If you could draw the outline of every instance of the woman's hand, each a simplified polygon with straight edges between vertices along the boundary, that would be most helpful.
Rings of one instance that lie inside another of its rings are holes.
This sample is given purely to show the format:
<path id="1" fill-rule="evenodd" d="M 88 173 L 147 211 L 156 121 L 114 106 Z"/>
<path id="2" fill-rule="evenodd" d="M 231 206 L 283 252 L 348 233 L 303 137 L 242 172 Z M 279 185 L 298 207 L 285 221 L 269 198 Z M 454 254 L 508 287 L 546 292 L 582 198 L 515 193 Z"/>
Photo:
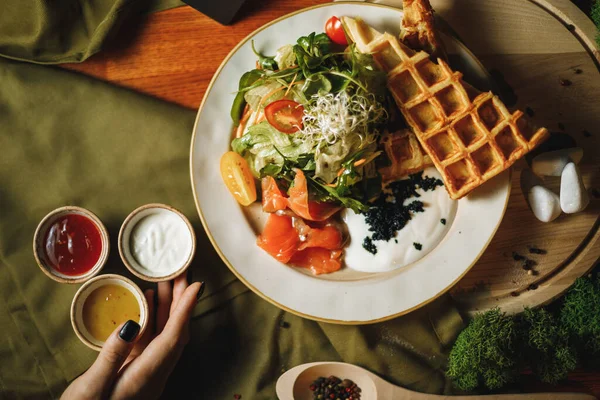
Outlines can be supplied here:
<path id="1" fill-rule="evenodd" d="M 150 289 L 145 292 L 149 307 L 149 326 L 143 336 L 136 341 L 140 326 L 133 321 L 128 321 L 116 329 L 106 341 L 94 364 L 83 374 L 71 383 L 60 399 L 155 399 L 159 397 L 189 338 L 189 322 L 193 308 L 204 289 L 204 283 L 195 283 L 188 286 L 185 275 L 177 278 L 174 282 L 159 282 L 158 287 L 158 305 L 155 313 L 154 306 L 154 291 Z M 156 328 L 152 329 L 154 319 L 156 317 Z"/>

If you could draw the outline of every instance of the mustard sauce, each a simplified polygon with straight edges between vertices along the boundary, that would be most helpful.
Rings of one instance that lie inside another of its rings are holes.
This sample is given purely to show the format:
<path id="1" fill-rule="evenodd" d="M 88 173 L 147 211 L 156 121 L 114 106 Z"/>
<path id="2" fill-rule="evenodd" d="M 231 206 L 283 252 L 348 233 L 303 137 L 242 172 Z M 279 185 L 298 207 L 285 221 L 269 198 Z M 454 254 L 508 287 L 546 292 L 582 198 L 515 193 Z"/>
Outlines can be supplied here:
<path id="1" fill-rule="evenodd" d="M 140 319 L 140 309 L 138 301 L 132 292 L 128 289 L 122 286 L 113 284 L 109 284 L 94 289 L 86 299 L 83 306 L 82 316 L 85 327 L 92 336 L 99 341 L 105 341 L 114 330 L 122 323 L 128 320 L 132 320 L 139 323 Z"/>

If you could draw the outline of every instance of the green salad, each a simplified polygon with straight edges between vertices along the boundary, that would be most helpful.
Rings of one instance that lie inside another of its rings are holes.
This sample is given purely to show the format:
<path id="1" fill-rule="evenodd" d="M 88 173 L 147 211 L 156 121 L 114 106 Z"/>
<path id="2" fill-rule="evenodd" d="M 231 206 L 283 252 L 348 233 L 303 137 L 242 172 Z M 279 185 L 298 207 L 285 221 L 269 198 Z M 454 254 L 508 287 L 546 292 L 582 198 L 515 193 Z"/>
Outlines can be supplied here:
<path id="1" fill-rule="evenodd" d="M 281 46 L 274 56 L 266 56 L 257 51 L 253 42 L 252 47 L 258 59 L 256 68 L 243 74 L 230 114 L 237 128 L 237 136 L 232 143 L 232 149 L 246 160 L 254 177 L 258 179 L 268 176 L 292 184 L 296 169 L 301 170 L 306 177 L 311 201 L 332 202 L 357 211 L 368 210 L 367 202 L 377 197 L 381 191 L 381 179 L 376 167 L 376 161 L 381 154 L 377 146 L 378 139 L 388 121 L 386 81 L 385 73 L 377 69 L 372 56 L 359 53 L 353 46 L 341 46 L 331 42 L 326 33 L 312 34 L 298 38 L 297 44 Z"/>

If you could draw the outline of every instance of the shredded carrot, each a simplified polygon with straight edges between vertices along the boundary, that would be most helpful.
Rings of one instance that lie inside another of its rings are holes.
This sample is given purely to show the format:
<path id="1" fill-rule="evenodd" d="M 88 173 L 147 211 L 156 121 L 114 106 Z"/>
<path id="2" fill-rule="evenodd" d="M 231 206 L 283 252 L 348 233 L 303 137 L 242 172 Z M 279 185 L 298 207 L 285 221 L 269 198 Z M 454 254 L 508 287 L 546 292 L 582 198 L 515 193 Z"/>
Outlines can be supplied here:
<path id="1" fill-rule="evenodd" d="M 283 86 L 273 90 L 265 95 L 261 100 L 258 105 L 258 109 L 260 109 L 260 108 L 265 101 L 270 97 L 276 93 L 286 88 L 287 87 Z"/>
<path id="2" fill-rule="evenodd" d="M 260 110 L 260 108 L 265 101 L 276 93 L 284 89 L 286 89 L 286 86 L 282 86 L 268 93 L 264 96 L 263 97 L 259 103 L 258 107 Z M 302 84 L 305 82 L 303 81 L 297 81 L 292 84 L 294 85 Z"/>
<path id="3" fill-rule="evenodd" d="M 365 163 L 366 161 L 366 159 L 361 159 L 357 161 L 354 164 L 355 167 L 357 167 Z"/>
<path id="4" fill-rule="evenodd" d="M 298 75 L 297 72 L 294 76 L 294 77 L 292 81 L 288 87 L 284 95 L 284 97 L 286 97 L 294 84 L 295 81 Z"/>
<path id="5" fill-rule="evenodd" d="M 336 187 L 337 185 L 338 184 L 330 183 L 332 184 L 327 184 L 324 186 L 332 187 Z"/>
<path id="6" fill-rule="evenodd" d="M 265 121 L 265 114 L 263 113 L 261 113 L 259 117 L 257 119 L 255 123 L 257 124 L 263 121 L 264 119 Z"/>
<path id="7" fill-rule="evenodd" d="M 342 168 L 338 171 L 337 176 L 337 177 L 341 176 L 345 169 L 346 168 Z"/>
<path id="8" fill-rule="evenodd" d="M 244 132 L 245 125 L 240 124 L 236 129 L 236 138 L 239 138 L 243 136 L 243 130 Z"/>
<path id="9" fill-rule="evenodd" d="M 238 138 L 242 136 L 246 125 L 251 115 L 251 111 L 248 104 L 246 104 L 246 105 L 243 112 L 242 117 L 238 126 L 236 130 L 236 137 Z"/>

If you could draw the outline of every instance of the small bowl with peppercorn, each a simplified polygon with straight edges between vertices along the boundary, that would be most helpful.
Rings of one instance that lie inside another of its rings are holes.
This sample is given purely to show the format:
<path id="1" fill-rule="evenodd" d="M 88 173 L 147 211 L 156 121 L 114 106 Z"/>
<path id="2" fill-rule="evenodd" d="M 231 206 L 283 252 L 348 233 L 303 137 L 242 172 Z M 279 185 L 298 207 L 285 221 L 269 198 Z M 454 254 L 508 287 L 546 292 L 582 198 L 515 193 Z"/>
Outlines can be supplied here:
<path id="1" fill-rule="evenodd" d="M 367 400 L 377 399 L 377 390 L 374 379 L 380 379 L 369 372 L 355 365 L 337 362 L 316 362 L 318 363 L 305 364 L 292 368 L 279 378 L 276 387 L 278 398 L 282 400 Z"/>

